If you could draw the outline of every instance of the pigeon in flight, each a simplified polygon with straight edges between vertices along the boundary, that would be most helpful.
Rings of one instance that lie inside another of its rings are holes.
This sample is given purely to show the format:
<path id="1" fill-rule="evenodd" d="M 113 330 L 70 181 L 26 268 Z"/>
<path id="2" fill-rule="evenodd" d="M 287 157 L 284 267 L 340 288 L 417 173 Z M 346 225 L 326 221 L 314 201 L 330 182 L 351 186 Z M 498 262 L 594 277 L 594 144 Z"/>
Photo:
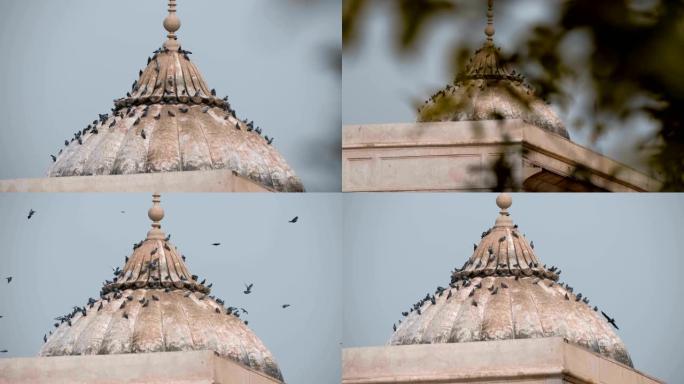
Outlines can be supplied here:
<path id="1" fill-rule="evenodd" d="M 283 309 L 287 308 L 291 306 L 290 304 L 283 304 L 282 307 Z"/>
<path id="2" fill-rule="evenodd" d="M 8 284 L 12 281 L 13 277 L 11 276 L 7 277 L 6 278 Z"/>
<path id="3" fill-rule="evenodd" d="M 615 320 L 614 318 L 610 318 L 605 312 L 601 311 L 602 315 L 605 317 L 609 324 L 610 324 L 614 327 L 619 330 L 618 326 L 616 325 Z"/>
<path id="4" fill-rule="evenodd" d="M 32 209 L 31 208 L 28 214 L 27 219 L 31 219 L 33 217 L 36 212 L 37 211 L 35 211 Z"/>
<path id="5" fill-rule="evenodd" d="M 290 220 L 289 223 L 296 223 L 298 220 L 298 216 L 296 216 Z"/>
<path id="6" fill-rule="evenodd" d="M 218 243 L 217 241 L 217 243 L 213 243 L 210 245 L 214 246 L 218 246 L 222 243 Z"/>
<path id="7" fill-rule="evenodd" d="M 248 284 L 250 285 L 246 284 L 245 283 L 246 289 L 246 290 L 242 292 L 245 294 L 250 294 L 251 292 L 252 286 L 253 288 L 253 283 Z"/>

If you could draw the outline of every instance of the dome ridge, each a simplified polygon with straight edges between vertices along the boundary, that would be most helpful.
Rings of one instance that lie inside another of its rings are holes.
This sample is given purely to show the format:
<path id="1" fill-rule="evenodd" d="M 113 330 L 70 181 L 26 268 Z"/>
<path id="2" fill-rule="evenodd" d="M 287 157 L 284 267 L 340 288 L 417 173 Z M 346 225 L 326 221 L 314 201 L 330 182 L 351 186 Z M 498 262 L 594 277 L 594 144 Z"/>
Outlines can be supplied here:
<path id="1" fill-rule="evenodd" d="M 107 175 L 228 169 L 238 176 L 250 179 L 269 190 L 288 192 L 304 192 L 303 183 L 273 145 L 273 138 L 262 134 L 262 129 L 252 121 L 239 119 L 228 101 L 228 97 L 219 98 L 215 89 L 209 87 L 198 68 L 190 59 L 191 52 L 182 48 L 175 33 L 180 27 L 180 21 L 176 15 L 175 1 L 169 1 L 169 13 L 163 24 L 169 33 L 163 45 L 153 53 L 125 96 L 114 100 L 114 106 L 109 113 L 101 114 L 83 129 L 76 131 L 73 137 L 64 141 L 65 148 L 59 150 L 47 172 L 49 177 Z"/>
<path id="2" fill-rule="evenodd" d="M 558 281 L 561 271 L 555 267 L 546 267 L 534 253 L 534 246 L 519 233 L 507 210 L 512 202 L 510 195 L 503 193 L 496 198 L 500 211 L 494 226 L 483 233 L 480 243 L 474 246 L 475 251 L 462 268 L 455 268 L 448 286 L 438 287 L 433 294 L 429 293 L 404 312 L 387 344 L 394 345 L 469 342 L 526 338 L 562 337 L 568 341 L 628 366 L 633 366 L 627 349 L 606 320 L 599 315 L 597 306 L 592 308 L 587 297 L 575 292 L 572 286 Z"/>
<path id="3" fill-rule="evenodd" d="M 133 254 L 126 258 L 124 268 L 115 268 L 113 279 L 105 282 L 98 298 L 89 298 L 84 307 L 75 307 L 66 315 L 57 317 L 55 327 L 40 350 L 40 356 L 91 355 L 177 351 L 212 350 L 219 356 L 230 359 L 282 382 L 283 376 L 271 353 L 240 317 L 240 309 L 226 305 L 222 299 L 210 295 L 211 284 L 205 285 L 205 280 L 199 281 L 197 275 L 192 275 L 182 255 L 169 242 L 170 238 L 161 229 L 160 221 L 165 214 L 159 205 L 159 194 L 154 194 L 153 205 L 148 214 L 153 223 L 146 239 L 134 245 Z"/>
<path id="4" fill-rule="evenodd" d="M 434 94 L 418 108 L 418 122 L 472 121 L 508 119 L 520 119 L 527 123 L 569 139 L 569 135 L 562 121 L 544 101 L 536 97 L 533 89 L 525 80 L 521 73 L 515 72 L 501 56 L 500 49 L 493 42 L 494 31 L 493 22 L 493 1 L 489 0 L 487 13 L 488 23 L 485 32 L 487 38 L 485 42 L 469 59 L 462 72 L 457 74 L 453 82 Z"/>

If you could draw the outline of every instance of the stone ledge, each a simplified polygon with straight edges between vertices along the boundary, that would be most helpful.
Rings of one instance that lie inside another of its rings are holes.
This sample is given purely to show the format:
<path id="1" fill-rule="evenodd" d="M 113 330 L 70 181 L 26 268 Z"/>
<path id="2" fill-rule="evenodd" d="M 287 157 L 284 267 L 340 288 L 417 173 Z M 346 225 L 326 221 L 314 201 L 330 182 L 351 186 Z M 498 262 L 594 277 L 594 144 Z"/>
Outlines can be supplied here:
<path id="1" fill-rule="evenodd" d="M 0 384 L 11 383 L 36 384 L 105 384 L 141 383 L 150 384 L 212 384 L 216 383 L 227 384 L 275 384 L 280 382 L 272 378 L 227 359 L 216 356 L 212 351 L 191 351 L 187 352 L 169 352 L 105 355 L 16 358 L 0 359 Z"/>
<path id="2" fill-rule="evenodd" d="M 664 383 L 638 371 L 580 347 L 568 343 L 557 338 L 522 339 L 480 342 L 349 348 L 343 350 L 342 384 L 429 383 L 491 383 L 498 382 L 555 383 L 650 384 Z"/>
<path id="3" fill-rule="evenodd" d="M 630 191 L 656 191 L 661 187 L 658 181 L 636 170 L 564 138 L 518 120 L 472 121 L 451 122 L 351 125 L 343 126 L 343 191 L 412 191 L 485 190 L 491 187 L 484 173 L 470 172 L 466 168 L 474 166 L 483 167 L 502 153 L 512 151 L 518 154 L 513 167 L 515 177 L 521 174 L 524 167 L 537 167 L 569 180 L 576 167 L 585 171 L 589 183 L 597 189 L 625 192 Z M 518 183 L 522 186 L 526 180 L 522 179 Z M 544 185 L 536 182 L 527 184 Z"/>

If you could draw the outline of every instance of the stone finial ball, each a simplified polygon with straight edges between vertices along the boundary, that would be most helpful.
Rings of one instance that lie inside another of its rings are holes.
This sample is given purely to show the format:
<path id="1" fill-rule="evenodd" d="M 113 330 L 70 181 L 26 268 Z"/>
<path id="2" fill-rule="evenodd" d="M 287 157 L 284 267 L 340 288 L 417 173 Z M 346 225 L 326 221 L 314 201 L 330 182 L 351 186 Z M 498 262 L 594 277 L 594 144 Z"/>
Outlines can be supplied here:
<path id="1" fill-rule="evenodd" d="M 175 13 L 170 13 L 172 14 L 167 15 L 164 20 L 163 23 L 164 28 L 169 32 L 172 33 L 176 32 L 180 27 L 181 25 L 180 19 L 178 17 Z"/>
<path id="2" fill-rule="evenodd" d="M 152 206 L 148 211 L 148 217 L 153 221 L 157 222 L 162 220 L 164 216 L 164 209 L 159 206 Z"/>
<path id="3" fill-rule="evenodd" d="M 497 206 L 501 209 L 504 210 L 508 208 L 512 205 L 512 198 L 510 194 L 506 193 L 502 193 L 497 196 L 496 201 Z"/>
<path id="4" fill-rule="evenodd" d="M 487 25 L 485 29 L 485 33 L 488 37 L 492 37 L 495 33 L 495 28 L 491 25 Z"/>

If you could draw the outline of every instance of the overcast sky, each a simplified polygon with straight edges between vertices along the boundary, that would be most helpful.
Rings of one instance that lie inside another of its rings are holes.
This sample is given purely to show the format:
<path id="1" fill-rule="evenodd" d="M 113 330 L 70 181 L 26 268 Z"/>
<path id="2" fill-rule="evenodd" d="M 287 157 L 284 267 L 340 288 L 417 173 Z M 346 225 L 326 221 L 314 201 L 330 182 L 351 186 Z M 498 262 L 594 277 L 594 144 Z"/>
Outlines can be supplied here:
<path id="1" fill-rule="evenodd" d="M 422 103 L 431 95 L 453 81 L 455 74 L 452 69 L 453 43 L 460 42 L 475 49 L 480 47 L 485 40 L 484 29 L 486 25 L 486 1 L 461 1 L 459 10 L 464 16 L 457 18 L 440 17 L 429 23 L 414 52 L 407 55 L 398 55 L 395 46 L 396 39 L 394 21 L 396 17 L 386 1 L 373 1 L 374 5 L 365 15 L 358 33 L 358 41 L 351 51 L 346 49 L 343 56 L 342 95 L 342 124 L 400 123 L 415 122 L 417 117 L 415 105 Z M 567 112 L 552 105 L 566 125 L 572 140 L 634 167 L 644 169 L 644 165 L 634 150 L 634 143 L 652 132 L 653 126 L 640 117 L 631 122 L 628 130 L 621 125 L 609 131 L 595 143 L 591 141 L 591 130 L 575 130 L 570 123 L 580 116 L 590 121 L 584 110 L 594 104 L 586 92 L 587 86 L 577 82 L 568 87 L 575 101 Z M 561 0 L 508 0 L 495 2 L 495 44 L 508 53 L 524 39 L 529 24 L 557 20 Z"/>
<path id="2" fill-rule="evenodd" d="M 513 220 L 535 245 L 536 254 L 546 264 L 559 266 L 563 271 L 562 279 L 590 298 L 591 302 L 615 318 L 620 329 L 617 333 L 625 343 L 637 369 L 672 383 L 680 382 L 684 374 L 684 336 L 681 274 L 684 264 L 680 241 L 684 222 L 684 196 L 679 194 L 533 194 L 514 194 L 510 211 Z M 462 193 L 458 194 L 345 194 L 344 217 L 344 346 L 353 347 L 385 345 L 392 333 L 392 326 L 412 304 L 439 285 L 446 286 L 450 280 L 450 271 L 464 263 L 471 256 L 473 243 L 479 242 L 480 234 L 494 224 L 498 211 L 495 202 L 496 194 Z"/>
<path id="3" fill-rule="evenodd" d="M 193 51 L 192 60 L 198 66 L 209 86 L 216 89 L 220 96 L 227 95 L 240 118 L 253 120 L 264 129 L 265 134 L 275 137 L 275 146 L 303 181 L 308 191 L 340 191 L 340 74 L 332 62 L 334 49 L 341 46 L 341 0 L 329 0 L 313 2 L 273 0 L 220 0 L 182 1 L 178 1 L 178 14 L 182 23 L 178 35 L 183 48 Z M 64 141 L 97 117 L 98 113 L 107 113 L 113 105 L 112 100 L 124 96 L 154 50 L 161 46 L 166 35 L 161 23 L 167 12 L 167 0 L 144 1 L 134 0 L 101 1 L 83 0 L 54 1 L 34 0 L 0 0 L 0 85 L 0 178 L 44 177 L 51 160 L 49 155 L 57 153 Z"/>
<path id="4" fill-rule="evenodd" d="M 187 258 L 187 263 L 192 273 L 213 282 L 212 293 L 225 300 L 227 306 L 243 307 L 249 311 L 249 326 L 273 354 L 287 382 L 294 384 L 339 383 L 342 309 L 341 302 L 341 199 L 339 195 L 327 194 L 288 195 L 284 194 L 162 194 L 162 203 L 166 216 L 162 222 L 162 229 L 172 236 L 172 241 Z M 151 204 L 151 196 L 146 194 L 0 194 L 0 273 L 0 349 L 9 349 L 1 357 L 36 356 L 42 344 L 43 335 L 52 329 L 53 319 L 68 312 L 73 306 L 84 305 L 89 297 L 97 297 L 102 281 L 111 278 L 112 268 L 123 265 L 124 257 L 132 253 L 132 244 L 144 238 L 151 225 L 146 213 Z M 254 282 L 253 293 L 247 296 L 242 293 L 246 282 Z M 30 207 L 37 212 L 31 220 L 25 219 Z M 296 224 L 287 223 L 295 214 L 300 218 Z M 10 285 L 3 279 L 8 276 L 14 276 Z M 280 307 L 286 303 L 293 305 L 285 310 Z"/>

